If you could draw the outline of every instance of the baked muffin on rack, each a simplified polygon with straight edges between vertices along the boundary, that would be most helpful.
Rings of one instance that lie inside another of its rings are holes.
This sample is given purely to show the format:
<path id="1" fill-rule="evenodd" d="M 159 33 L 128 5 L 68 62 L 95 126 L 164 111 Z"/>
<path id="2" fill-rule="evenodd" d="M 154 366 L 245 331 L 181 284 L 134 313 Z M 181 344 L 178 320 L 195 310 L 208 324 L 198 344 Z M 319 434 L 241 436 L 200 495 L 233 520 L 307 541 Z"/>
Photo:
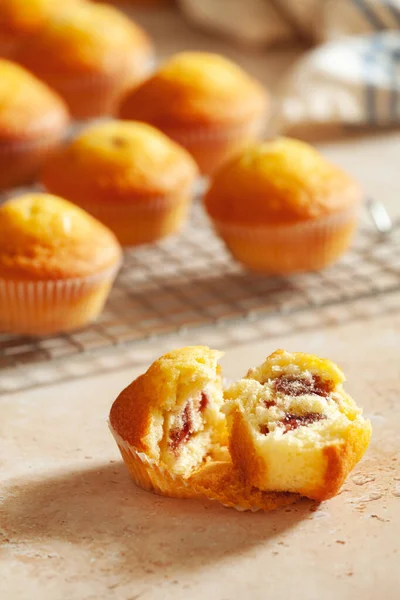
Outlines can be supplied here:
<path id="1" fill-rule="evenodd" d="M 113 230 L 122 245 L 129 246 L 156 241 L 179 230 L 185 220 L 193 194 L 197 171 L 196 165 L 189 153 L 157 130 L 144 123 L 125 121 L 111 121 L 91 126 L 62 148 L 45 166 L 41 180 L 49 192 L 60 195 L 81 206 Z"/>
<path id="2" fill-rule="evenodd" d="M 220 411 L 223 401 L 222 381 L 218 361 L 223 353 L 200 346 L 195 346 L 175 350 L 156 360 L 145 373 L 133 381 L 117 398 L 110 411 L 109 424 L 126 465 L 133 479 L 140 487 L 170 496 L 191 497 L 199 495 L 188 486 L 186 481 L 203 463 L 210 456 L 220 455 L 227 443 L 225 417 Z"/>
<path id="3" fill-rule="evenodd" d="M 311 355 L 278 350 L 269 356 L 260 367 L 249 370 L 247 376 L 231 386 L 225 392 L 224 412 L 227 416 L 230 440 L 230 451 L 233 462 L 248 483 L 264 491 L 281 491 L 297 493 L 319 501 L 325 500 L 337 494 L 347 475 L 364 454 L 371 436 L 371 423 L 362 417 L 361 411 L 343 388 L 344 376 L 340 369 L 330 361 Z"/>
<path id="4" fill-rule="evenodd" d="M 130 86 L 134 85 L 148 72 L 153 60 L 153 49 L 148 37 L 141 28 L 115 8 L 104 4 L 93 4 L 89 2 L 80 2 L 66 6 L 52 14 L 37 34 L 30 37 L 15 53 L 15 59 L 59 92 L 68 105 L 73 116 L 78 119 L 101 116 L 114 113 L 121 94 Z"/>
<path id="5" fill-rule="evenodd" d="M 286 274 L 321 269 L 333 263 L 348 249 L 357 227 L 362 194 L 360 187 L 353 179 L 339 168 L 331 164 L 312 147 L 304 142 L 287 138 L 278 138 L 248 147 L 221 167 L 214 177 L 205 199 L 206 208 L 217 232 L 222 238 L 233 257 L 252 270 L 266 274 Z"/>
<path id="6" fill-rule="evenodd" d="M 166 61 L 154 75 L 127 93 L 120 106 L 120 116 L 124 119 L 133 119 L 147 122 L 158 128 L 187 149 L 195 158 L 202 173 L 209 175 L 229 156 L 260 136 L 263 130 L 268 108 L 268 95 L 261 85 L 236 65 L 220 55 L 194 52 L 185 52 L 176 55 Z"/>
<path id="7" fill-rule="evenodd" d="M 0 206 L 0 331 L 33 335 L 51 334 L 80 328 L 96 318 L 102 309 L 121 261 L 121 249 L 112 232 L 81 209 L 60 198 L 45 194 L 29 194 L 9 200 Z"/>
<path id="8" fill-rule="evenodd" d="M 44 161 L 60 144 L 65 134 L 69 120 L 67 108 L 61 98 L 46 85 L 20 66 L 8 60 L 0 59 L 0 191 L 15 186 L 24 184 L 32 180 Z"/>
<path id="9" fill-rule="evenodd" d="M 59 11 L 63 4 L 60 0 L 0 0 L 0 56 L 7 57 L 11 57 L 21 44 L 25 42 L 30 36 L 37 33 L 54 12 Z M 87 0 L 68 0 L 70 5 Z"/>

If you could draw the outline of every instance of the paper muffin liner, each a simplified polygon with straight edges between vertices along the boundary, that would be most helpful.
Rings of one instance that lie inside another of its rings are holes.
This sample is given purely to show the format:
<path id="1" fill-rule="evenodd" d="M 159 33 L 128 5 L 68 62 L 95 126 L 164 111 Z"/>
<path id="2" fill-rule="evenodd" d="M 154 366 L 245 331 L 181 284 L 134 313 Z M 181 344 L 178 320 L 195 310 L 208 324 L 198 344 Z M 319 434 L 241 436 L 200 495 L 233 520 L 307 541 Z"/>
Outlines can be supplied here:
<path id="1" fill-rule="evenodd" d="M 193 489 L 210 500 L 217 502 L 228 508 L 233 508 L 238 511 L 243 512 L 271 511 L 297 502 L 301 497 L 297 494 L 277 492 L 263 492 L 253 487 L 246 485 L 240 478 L 238 473 L 230 460 L 222 461 L 211 461 L 202 466 L 191 478 L 189 482 Z"/>
<path id="2" fill-rule="evenodd" d="M 73 117 L 80 120 L 109 116 L 116 114 L 121 97 L 129 88 L 138 84 L 152 72 L 155 62 L 152 55 L 144 55 L 141 59 L 136 55 L 133 61 L 118 73 L 106 74 L 96 73 L 82 74 L 78 77 L 47 78 L 46 82 L 57 91 L 67 104 Z"/>
<path id="3" fill-rule="evenodd" d="M 9 35 L 0 35 L 0 58 L 11 59 L 18 49 L 21 43 L 21 39 L 14 39 Z"/>
<path id="4" fill-rule="evenodd" d="M 124 462 L 132 479 L 139 488 L 163 496 L 182 499 L 206 499 L 217 502 L 227 508 L 233 508 L 240 512 L 250 511 L 255 512 L 262 510 L 271 510 L 298 502 L 299 496 L 294 494 L 274 493 L 263 493 L 264 500 L 252 503 L 249 499 L 233 498 L 192 482 L 191 478 L 187 479 L 171 474 L 166 467 L 161 466 L 155 461 L 142 452 L 138 451 L 121 437 L 109 422 L 108 426 L 116 442 Z"/>
<path id="5" fill-rule="evenodd" d="M 191 143 L 199 143 L 212 144 L 217 141 L 224 141 L 235 140 L 240 137 L 247 136 L 256 138 L 261 137 L 264 132 L 265 126 L 265 119 L 258 118 L 248 122 L 237 125 L 219 127 L 215 126 L 211 128 L 201 127 L 188 128 L 183 131 L 180 129 L 168 129 L 168 135 L 183 145 Z"/>
<path id="6" fill-rule="evenodd" d="M 63 280 L 22 281 L 13 281 L 0 278 L 0 330 L 29 335 L 42 335 L 58 333 L 81 328 L 97 318 L 102 310 L 120 265 L 119 264 L 100 273 L 85 277 Z"/>
<path id="7" fill-rule="evenodd" d="M 211 217 L 214 227 L 235 259 L 240 262 L 251 270 L 264 274 L 281 275 L 323 269 L 338 260 L 346 251 L 350 245 L 357 228 L 361 203 L 356 203 L 345 209 L 332 214 L 305 222 L 287 225 L 266 226 L 230 224 Z"/>
<path id="8" fill-rule="evenodd" d="M 205 175 L 211 175 L 224 162 L 233 154 L 240 151 L 243 147 L 254 141 L 262 138 L 265 131 L 266 121 L 266 117 L 250 120 L 244 123 L 230 126 L 197 127 L 183 129 L 164 129 L 163 132 L 176 142 L 184 147 L 190 152 L 197 162 L 201 172 Z"/>
<path id="9" fill-rule="evenodd" d="M 122 246 L 134 246 L 154 242 L 178 232 L 186 220 L 191 200 L 191 193 L 179 196 L 174 195 L 154 197 L 144 200 L 132 197 L 132 201 L 116 202 L 110 197 L 109 203 L 79 203 L 80 206 L 112 230 Z"/>
<path id="10" fill-rule="evenodd" d="M 18 186 L 32 181 L 42 166 L 51 155 L 60 145 L 63 141 L 66 130 L 60 129 L 54 132 L 46 131 L 38 135 L 37 139 L 5 142 L 0 142 L 0 190 Z"/>
<path id="11" fill-rule="evenodd" d="M 131 477 L 137 486 L 145 490 L 161 495 L 176 498 L 186 499 L 189 498 L 197 498 L 202 495 L 192 489 L 183 478 L 172 474 L 164 467 L 159 465 L 156 461 L 150 458 L 144 453 L 137 450 L 122 438 L 109 422 L 110 430 L 117 444 L 122 457 Z"/>

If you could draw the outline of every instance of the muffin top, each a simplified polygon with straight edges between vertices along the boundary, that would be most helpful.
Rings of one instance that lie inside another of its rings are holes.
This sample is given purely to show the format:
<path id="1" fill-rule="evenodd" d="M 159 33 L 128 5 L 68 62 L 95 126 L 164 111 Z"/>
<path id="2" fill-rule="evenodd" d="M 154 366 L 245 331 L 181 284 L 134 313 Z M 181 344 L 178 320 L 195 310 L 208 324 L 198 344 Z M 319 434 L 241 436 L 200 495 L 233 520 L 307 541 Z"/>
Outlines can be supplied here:
<path id="1" fill-rule="evenodd" d="M 0 277 L 4 279 L 41 280 L 54 280 L 88 276 L 101 272 L 117 264 L 121 257 L 121 250 L 112 232 L 84 211 L 72 204 L 58 197 L 45 194 L 27 194 L 4 203 L 0 208 Z"/>
<path id="2" fill-rule="evenodd" d="M 37 32 L 51 15 L 53 13 L 60 8 L 60 0 L 0 0 L 0 36 L 3 35 L 22 39 L 27 36 Z M 85 1 L 83 0 L 68 0 L 70 4 Z"/>
<path id="3" fill-rule="evenodd" d="M 51 131 L 54 127 L 65 126 L 68 121 L 68 114 L 66 106 L 60 97 L 48 87 L 23 68 L 12 62 L 0 59 L 0 143 L 15 140 L 29 139 L 49 129 Z"/>
<path id="4" fill-rule="evenodd" d="M 245 73 L 242 69 L 225 58 L 215 54 L 189 52 L 175 55 L 161 66 L 160 70 L 147 80 L 129 92 L 121 103 L 120 114 L 124 118 L 131 118 L 148 122 L 159 128 L 176 128 L 188 126 L 204 126 L 218 124 L 239 124 L 250 118 L 258 118 L 265 113 L 267 102 L 267 94 L 260 84 Z"/>
<path id="5" fill-rule="evenodd" d="M 133 196 L 139 200 L 172 193 L 192 184 L 197 174 L 197 168 L 189 153 L 160 132 L 149 125 L 143 123 L 126 121 L 110 121 L 89 127 L 49 161 L 44 170 L 42 180 L 47 189 L 77 202 L 109 202 L 112 195 L 113 201 L 131 201 Z"/>
<path id="6" fill-rule="evenodd" d="M 82 2 L 53 13 L 38 33 L 30 38 L 16 53 L 16 60 L 41 77 L 55 79 L 100 73 L 113 75 L 132 67 L 137 58 L 149 55 L 151 48 L 149 39 L 142 29 L 115 8 L 103 4 L 95 5 L 90 3 Z"/>
<path id="7" fill-rule="evenodd" d="M 238 224 L 261 225 L 274 225 L 295 223 L 309 220 L 338 211 L 361 200 L 361 188 L 349 175 L 330 163 L 311 146 L 297 140 L 286 138 L 278 138 L 273 140 L 249 147 L 223 166 L 216 175 L 206 196 L 205 202 L 208 213 L 215 219 Z"/>

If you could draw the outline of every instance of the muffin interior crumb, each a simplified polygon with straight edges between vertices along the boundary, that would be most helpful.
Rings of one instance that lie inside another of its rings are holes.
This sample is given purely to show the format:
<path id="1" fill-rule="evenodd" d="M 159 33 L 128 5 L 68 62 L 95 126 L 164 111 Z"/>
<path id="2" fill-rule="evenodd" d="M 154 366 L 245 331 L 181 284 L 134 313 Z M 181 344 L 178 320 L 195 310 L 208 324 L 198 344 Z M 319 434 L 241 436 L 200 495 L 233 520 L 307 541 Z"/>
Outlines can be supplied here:
<path id="1" fill-rule="evenodd" d="M 164 413 L 162 436 L 159 443 L 161 461 L 177 474 L 185 476 L 189 475 L 193 468 L 197 468 L 218 443 L 219 434 L 225 431 L 224 415 L 219 411 L 223 401 L 221 380 L 218 374 L 214 380 L 210 380 L 203 388 L 195 390 L 187 395 L 174 409 Z"/>
<path id="2" fill-rule="evenodd" d="M 227 403 L 223 411 L 229 414 L 233 406 L 238 407 L 246 414 L 255 438 L 259 444 L 272 443 L 287 437 L 287 443 L 295 443 L 304 446 L 322 446 L 328 442 L 334 443 L 340 439 L 342 431 L 347 427 L 348 423 L 359 415 L 359 411 L 344 391 L 341 384 L 335 383 L 327 374 L 313 372 L 294 363 L 283 368 L 273 369 L 265 379 L 261 370 L 250 371 L 248 376 L 230 387 L 226 393 Z"/>

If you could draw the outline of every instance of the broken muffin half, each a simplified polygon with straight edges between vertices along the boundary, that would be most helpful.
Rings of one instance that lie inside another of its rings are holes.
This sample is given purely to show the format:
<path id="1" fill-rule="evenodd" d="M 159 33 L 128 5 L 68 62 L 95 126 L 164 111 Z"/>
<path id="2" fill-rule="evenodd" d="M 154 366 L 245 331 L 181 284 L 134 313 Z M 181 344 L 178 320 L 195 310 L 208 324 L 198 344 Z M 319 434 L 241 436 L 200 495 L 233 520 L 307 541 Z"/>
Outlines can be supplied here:
<path id="1" fill-rule="evenodd" d="M 222 353 L 204 346 L 194 346 L 175 350 L 156 360 L 145 373 L 133 381 L 119 396 L 112 406 L 109 419 L 110 428 L 117 442 L 119 449 L 132 477 L 140 487 L 170 496 L 191 497 L 198 494 L 184 481 L 210 457 L 227 455 L 227 433 L 225 416 L 220 412 L 223 402 L 222 380 L 218 361 Z"/>
<path id="2" fill-rule="evenodd" d="M 232 460 L 247 482 L 261 490 L 293 492 L 321 501 L 336 495 L 350 471 L 361 458 L 367 448 L 371 434 L 371 423 L 362 417 L 361 411 L 343 388 L 344 374 L 333 362 L 311 355 L 278 350 L 269 356 L 260 367 L 249 370 L 247 376 L 229 387 L 225 392 L 226 403 L 223 409 L 227 417 L 230 440 L 229 444 Z"/>

